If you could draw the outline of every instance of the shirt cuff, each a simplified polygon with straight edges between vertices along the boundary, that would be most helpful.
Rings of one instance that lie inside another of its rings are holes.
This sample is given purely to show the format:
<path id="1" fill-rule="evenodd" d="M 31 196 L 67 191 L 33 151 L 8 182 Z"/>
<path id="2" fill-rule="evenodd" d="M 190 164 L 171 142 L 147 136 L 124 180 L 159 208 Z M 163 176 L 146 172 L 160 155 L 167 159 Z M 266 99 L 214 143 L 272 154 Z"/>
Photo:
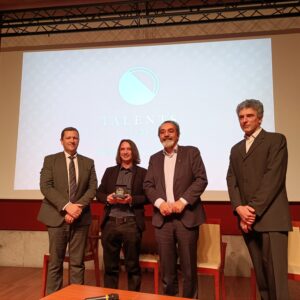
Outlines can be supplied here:
<path id="1" fill-rule="evenodd" d="M 180 201 L 186 206 L 188 203 L 185 199 L 181 197 L 179 200 Z"/>
<path id="2" fill-rule="evenodd" d="M 166 201 L 161 198 L 157 198 L 159 199 L 155 200 L 154 205 L 156 207 L 159 209 L 160 205 L 164 202 Z"/>
<path id="3" fill-rule="evenodd" d="M 65 211 L 66 207 L 72 202 L 69 201 L 62 209 L 62 211 Z"/>

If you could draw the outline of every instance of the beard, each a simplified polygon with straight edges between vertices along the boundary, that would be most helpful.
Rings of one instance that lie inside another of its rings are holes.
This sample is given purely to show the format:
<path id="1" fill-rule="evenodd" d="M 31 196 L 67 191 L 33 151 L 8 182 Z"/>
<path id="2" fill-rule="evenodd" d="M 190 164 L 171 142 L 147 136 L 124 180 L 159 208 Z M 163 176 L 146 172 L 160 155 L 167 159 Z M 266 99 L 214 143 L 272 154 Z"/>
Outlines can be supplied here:
<path id="1" fill-rule="evenodd" d="M 176 142 L 174 140 L 168 139 L 167 140 L 161 141 L 161 142 L 165 149 L 166 148 L 170 148 L 174 146 Z"/>

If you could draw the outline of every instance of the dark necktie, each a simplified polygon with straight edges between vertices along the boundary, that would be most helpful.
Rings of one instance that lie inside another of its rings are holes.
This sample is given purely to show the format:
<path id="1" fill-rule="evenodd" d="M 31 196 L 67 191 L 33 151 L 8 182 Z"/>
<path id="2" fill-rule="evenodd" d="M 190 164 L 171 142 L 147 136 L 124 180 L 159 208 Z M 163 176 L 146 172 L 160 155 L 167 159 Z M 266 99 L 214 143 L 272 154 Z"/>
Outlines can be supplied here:
<path id="1" fill-rule="evenodd" d="M 69 168 L 69 185 L 70 191 L 69 195 L 70 199 L 69 198 L 70 202 L 75 202 L 75 196 L 77 188 L 76 177 L 75 167 L 74 160 L 75 157 L 71 156 L 69 156 L 70 161 Z"/>

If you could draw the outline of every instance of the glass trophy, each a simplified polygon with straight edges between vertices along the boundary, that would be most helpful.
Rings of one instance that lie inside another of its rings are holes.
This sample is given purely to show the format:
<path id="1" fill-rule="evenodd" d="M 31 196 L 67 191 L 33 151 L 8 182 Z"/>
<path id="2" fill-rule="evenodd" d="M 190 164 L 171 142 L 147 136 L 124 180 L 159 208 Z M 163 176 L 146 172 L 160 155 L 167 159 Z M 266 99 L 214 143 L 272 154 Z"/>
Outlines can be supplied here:
<path id="1" fill-rule="evenodd" d="M 112 196 L 115 198 L 119 198 L 123 199 L 125 198 L 127 193 L 128 193 L 127 188 L 127 186 L 125 185 L 117 185 L 116 188 L 115 194 Z"/>

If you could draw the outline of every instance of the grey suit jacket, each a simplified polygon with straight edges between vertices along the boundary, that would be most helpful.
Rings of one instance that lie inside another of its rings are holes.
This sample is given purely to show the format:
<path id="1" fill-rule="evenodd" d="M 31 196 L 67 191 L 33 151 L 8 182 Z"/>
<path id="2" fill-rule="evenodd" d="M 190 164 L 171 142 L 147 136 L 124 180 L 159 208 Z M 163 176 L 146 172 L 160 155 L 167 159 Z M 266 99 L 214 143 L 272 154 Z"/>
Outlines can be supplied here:
<path id="1" fill-rule="evenodd" d="M 227 175 L 227 182 L 230 199 L 234 210 L 240 205 L 248 205 L 254 208 L 257 216 L 253 228 L 257 231 L 287 231 L 291 230 L 291 225 L 289 208 L 285 183 L 288 157 L 286 139 L 284 135 L 277 133 L 270 133 L 262 130 L 255 139 L 247 154 L 245 148 L 245 140 L 241 141 L 231 148 L 230 163 Z"/>
<path id="2" fill-rule="evenodd" d="M 43 166 L 40 175 L 40 189 L 45 198 L 43 200 L 38 216 L 38 220 L 48 226 L 55 227 L 62 225 L 64 221 L 65 211 L 63 211 L 64 206 L 69 202 L 69 189 L 67 169 L 66 161 L 64 151 L 56 154 L 50 155 L 45 157 Z M 76 194 L 76 203 L 82 204 L 84 206 L 82 215 L 75 221 L 82 225 L 88 225 L 91 221 L 90 207 L 89 206 L 91 200 L 95 197 L 97 185 L 97 181 L 94 164 L 93 160 L 90 159 L 81 155 L 77 155 L 79 175 L 78 180 L 78 186 Z"/>
<path id="3" fill-rule="evenodd" d="M 205 222 L 205 213 L 202 205 L 200 196 L 204 191 L 208 183 L 204 164 L 199 151 L 196 147 L 188 146 L 178 146 L 178 150 L 174 175 L 173 189 L 175 200 L 177 200 L 182 197 L 189 203 L 178 217 L 187 228 L 189 228 L 197 226 Z M 166 200 L 166 194 L 164 170 L 164 156 L 163 151 L 160 151 L 150 157 L 149 166 L 144 183 L 144 189 L 149 200 L 154 204 L 157 199 L 160 198 Z M 164 217 L 161 215 L 159 210 L 154 205 L 154 212 L 152 222 L 155 227 L 161 227 L 164 222 Z"/>

